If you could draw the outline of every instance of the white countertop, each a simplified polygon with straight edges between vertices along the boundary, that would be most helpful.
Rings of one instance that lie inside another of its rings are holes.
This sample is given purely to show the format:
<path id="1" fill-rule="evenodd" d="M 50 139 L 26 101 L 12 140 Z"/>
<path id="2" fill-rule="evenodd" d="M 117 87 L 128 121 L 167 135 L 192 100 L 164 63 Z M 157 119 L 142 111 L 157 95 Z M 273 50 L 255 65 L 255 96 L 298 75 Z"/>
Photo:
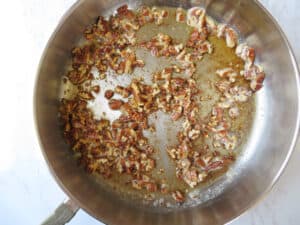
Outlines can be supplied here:
<path id="1" fill-rule="evenodd" d="M 7 225 L 12 224 L 17 225 L 38 224 L 52 212 L 58 204 L 67 197 L 58 186 L 49 172 L 38 145 L 33 124 L 32 99 L 34 82 L 37 65 L 43 49 L 48 39 L 64 12 L 76 1 L 74 0 L 15 0 L 3 3 L 0 10 L 1 48 L 0 59 L 2 84 L 0 88 L 1 100 L 0 122 L 1 126 L 0 133 L 1 137 L 0 152 L 0 224 Z M 300 180 L 297 175 L 300 168 L 300 141 L 297 146 L 286 169 L 278 182 L 268 196 L 257 205 L 231 224 L 256 225 L 286 224 L 295 225 L 300 224 L 300 213 L 299 209 L 300 195 Z M 261 1 L 277 20 L 285 32 L 292 45 L 298 61 L 300 64 L 300 29 L 299 25 L 300 19 L 300 0 L 294 0 L 282 1 L 274 0 Z M 98 225 L 102 224 L 80 209 L 69 225 Z"/>

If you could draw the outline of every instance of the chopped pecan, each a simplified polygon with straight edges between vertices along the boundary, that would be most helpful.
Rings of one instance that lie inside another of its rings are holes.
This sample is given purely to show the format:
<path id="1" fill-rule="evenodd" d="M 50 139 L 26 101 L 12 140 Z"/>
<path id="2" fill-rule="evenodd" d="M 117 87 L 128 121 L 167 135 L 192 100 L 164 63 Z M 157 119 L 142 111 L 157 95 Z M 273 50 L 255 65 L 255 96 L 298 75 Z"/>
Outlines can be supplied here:
<path id="1" fill-rule="evenodd" d="M 94 99 L 94 97 L 90 92 L 84 91 L 79 91 L 78 94 L 79 97 L 84 100 L 90 100 Z"/>
<path id="2" fill-rule="evenodd" d="M 198 183 L 198 174 L 196 170 L 194 169 L 189 169 L 191 170 L 187 170 L 183 172 L 183 176 L 182 176 L 184 181 L 192 188 L 196 186 Z"/>
<path id="3" fill-rule="evenodd" d="M 227 78 L 231 83 L 234 83 L 236 81 L 236 77 L 239 75 L 231 68 L 226 68 L 218 70 L 217 69 L 216 73 L 219 77 L 223 78 Z"/>
<path id="4" fill-rule="evenodd" d="M 258 91 L 262 86 L 263 82 L 265 78 L 265 75 L 261 67 L 260 67 L 256 65 L 252 65 L 252 66 L 245 70 L 244 75 L 245 79 L 250 80 L 250 88 L 254 91 Z"/>
<path id="5" fill-rule="evenodd" d="M 179 22 L 184 22 L 185 20 L 185 11 L 181 8 L 177 8 L 176 11 L 176 21 Z"/>
<path id="6" fill-rule="evenodd" d="M 208 171 L 214 170 L 222 168 L 224 164 L 223 163 L 222 161 L 217 161 L 210 163 L 206 168 L 207 172 Z"/>
<path id="7" fill-rule="evenodd" d="M 262 88 L 264 79 L 265 79 L 265 74 L 263 73 L 259 73 L 255 78 L 251 80 L 250 84 L 250 88 L 254 91 L 257 91 Z"/>
<path id="8" fill-rule="evenodd" d="M 221 23 L 217 25 L 217 36 L 218 38 L 225 37 L 225 35 L 227 26 L 228 25 L 224 24 Z"/>
<path id="9" fill-rule="evenodd" d="M 164 10 L 159 10 L 155 7 L 153 7 L 151 11 L 152 11 L 153 19 L 154 17 L 155 24 L 160 25 L 163 23 L 163 19 L 168 16 L 168 12 Z"/>
<path id="10" fill-rule="evenodd" d="M 115 93 L 120 94 L 122 97 L 127 98 L 130 96 L 131 92 L 129 88 L 126 88 L 118 85 L 117 87 L 116 85 L 115 92 Z"/>
<path id="11" fill-rule="evenodd" d="M 122 100 L 112 99 L 109 101 L 109 107 L 113 110 L 119 110 L 124 103 Z"/>
<path id="12" fill-rule="evenodd" d="M 179 203 L 180 203 L 184 202 L 185 198 L 183 193 L 181 191 L 177 190 L 173 192 L 172 191 L 172 196 L 175 201 Z"/>
<path id="13" fill-rule="evenodd" d="M 250 47 L 246 44 L 244 43 L 240 43 L 236 48 L 236 55 L 245 61 L 245 68 L 249 68 L 252 64 L 253 65 L 255 58 L 255 53 L 254 49 Z"/>
<path id="14" fill-rule="evenodd" d="M 92 87 L 92 91 L 96 93 L 99 93 L 100 91 L 100 86 L 98 85 L 96 85 Z"/>
<path id="15" fill-rule="evenodd" d="M 237 44 L 238 39 L 236 31 L 232 30 L 234 29 L 228 27 L 227 29 L 226 27 L 225 35 L 226 45 L 230 48 L 232 48 L 236 46 Z"/>
<path id="16" fill-rule="evenodd" d="M 206 25 L 209 33 L 213 35 L 215 35 L 217 31 L 217 26 L 215 20 L 210 17 L 211 16 L 206 16 Z"/>
<path id="17" fill-rule="evenodd" d="M 205 24 L 205 20 L 206 14 L 204 9 L 199 7 L 194 7 L 190 9 L 189 9 L 187 13 L 187 23 L 189 26 L 197 28 L 200 32 L 201 31 L 205 28 L 206 28 Z"/>
<path id="18" fill-rule="evenodd" d="M 104 98 L 110 99 L 114 96 L 114 92 L 111 90 L 106 90 L 104 96 L 106 97 Z"/>
<path id="19" fill-rule="evenodd" d="M 152 182 L 145 182 L 144 186 L 145 184 L 145 189 L 148 191 L 153 192 L 157 191 L 158 188 L 156 183 Z"/>
<path id="20" fill-rule="evenodd" d="M 183 114 L 183 107 L 181 106 L 177 106 L 174 110 L 171 116 L 172 120 L 177 121 L 179 118 L 180 120 L 180 118 Z"/>
<path id="21" fill-rule="evenodd" d="M 216 82 L 215 85 L 220 92 L 223 93 L 229 90 L 230 86 L 230 84 L 231 82 L 226 80 L 223 80 Z"/>

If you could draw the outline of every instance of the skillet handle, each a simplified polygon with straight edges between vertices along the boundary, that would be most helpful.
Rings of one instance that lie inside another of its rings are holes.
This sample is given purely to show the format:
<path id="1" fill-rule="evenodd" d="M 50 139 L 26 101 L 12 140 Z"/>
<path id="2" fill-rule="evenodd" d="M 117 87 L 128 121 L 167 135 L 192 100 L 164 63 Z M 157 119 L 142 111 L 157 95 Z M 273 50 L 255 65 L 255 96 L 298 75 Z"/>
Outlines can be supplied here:
<path id="1" fill-rule="evenodd" d="M 64 225 L 70 221 L 76 213 L 78 211 L 79 207 L 71 199 L 67 199 L 57 207 L 54 213 L 48 217 L 45 221 L 40 224 L 42 225 Z"/>

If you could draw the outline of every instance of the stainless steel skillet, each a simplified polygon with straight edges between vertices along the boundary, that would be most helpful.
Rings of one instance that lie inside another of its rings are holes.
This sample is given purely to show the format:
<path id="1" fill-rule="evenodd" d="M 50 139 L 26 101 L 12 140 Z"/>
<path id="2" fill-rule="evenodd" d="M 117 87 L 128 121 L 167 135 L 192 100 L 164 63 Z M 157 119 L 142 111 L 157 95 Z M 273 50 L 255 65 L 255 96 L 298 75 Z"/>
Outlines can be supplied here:
<path id="1" fill-rule="evenodd" d="M 299 86 L 297 66 L 286 39 L 278 26 L 266 11 L 256 1 L 145 1 L 144 4 L 153 5 L 159 5 L 189 8 L 193 6 L 204 6 L 209 14 L 218 20 L 227 22 L 236 27 L 247 42 L 256 49 L 260 62 L 263 66 L 267 75 L 264 89 L 257 94 L 256 112 L 251 133 L 241 155 L 233 168 L 235 172 L 223 178 L 209 187 L 205 192 L 206 200 L 197 206 L 165 212 L 152 211 L 142 207 L 138 208 L 106 192 L 89 176 L 76 166 L 68 151 L 65 150 L 67 147 L 59 131 L 57 116 L 57 112 L 59 101 L 58 97 L 60 86 L 60 80 L 71 49 L 77 42 L 85 26 L 93 22 L 99 14 L 108 14 L 125 2 L 117 1 L 84 0 L 76 3 L 65 16 L 50 40 L 42 58 L 36 85 L 35 96 L 35 113 L 38 133 L 44 154 L 53 175 L 64 190 L 75 203 L 92 215 L 107 224 L 222 224 L 238 216 L 261 198 L 272 186 L 278 178 L 286 164 L 293 148 L 298 134 L 299 118 Z M 126 2 L 132 7 L 144 3 L 133 1 Z"/>

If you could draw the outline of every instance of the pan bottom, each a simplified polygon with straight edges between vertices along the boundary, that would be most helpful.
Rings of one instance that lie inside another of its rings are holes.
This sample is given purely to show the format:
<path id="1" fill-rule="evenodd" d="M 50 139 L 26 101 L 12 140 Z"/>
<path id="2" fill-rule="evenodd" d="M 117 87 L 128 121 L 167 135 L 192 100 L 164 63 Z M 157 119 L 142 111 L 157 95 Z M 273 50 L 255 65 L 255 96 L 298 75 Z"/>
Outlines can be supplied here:
<path id="1" fill-rule="evenodd" d="M 174 122 L 169 115 L 161 111 L 159 111 L 150 115 L 149 122 L 156 126 L 156 132 L 144 132 L 150 143 L 154 148 L 158 150 L 154 156 L 157 164 L 151 175 L 156 179 L 165 179 L 172 190 L 179 190 L 187 194 L 189 198 L 179 206 L 184 207 L 195 205 L 207 200 L 216 194 L 221 193 L 225 186 L 223 184 L 214 189 L 209 189 L 213 184 L 222 183 L 227 175 L 226 182 L 229 182 L 227 170 L 220 170 L 212 173 L 206 183 L 202 183 L 195 188 L 191 188 L 182 181 L 177 178 L 175 164 L 167 155 L 166 148 L 178 144 L 176 136 L 178 132 L 181 128 L 182 120 Z M 200 111 L 199 116 L 201 120 L 206 121 L 210 114 L 213 107 L 221 96 L 214 84 L 221 79 L 216 74 L 217 70 L 230 67 L 234 67 L 239 72 L 244 66 L 244 62 L 236 56 L 234 49 L 231 49 L 226 46 L 225 40 L 213 36 L 208 39 L 214 47 L 213 54 L 205 54 L 202 60 L 197 62 L 194 78 L 198 87 L 201 91 L 202 101 L 199 100 Z M 146 83 L 151 83 L 153 73 L 161 70 L 167 67 L 178 63 L 174 59 L 162 57 L 153 57 L 150 52 L 140 48 L 135 49 L 137 57 L 145 62 L 145 67 L 141 68 L 136 68 L 131 75 L 117 75 L 113 71 L 109 71 L 105 80 L 95 79 L 92 83 L 100 86 L 101 90 L 94 100 L 89 102 L 88 107 L 93 111 L 95 119 L 105 118 L 111 121 L 116 119 L 120 116 L 120 112 L 111 110 L 108 105 L 108 100 L 103 96 L 106 90 L 113 89 L 118 85 L 126 86 L 130 84 L 133 79 L 142 77 Z M 128 201 L 128 199 L 135 204 L 141 204 L 156 208 L 160 206 L 170 208 L 177 208 L 178 204 L 171 200 L 163 194 L 156 193 L 154 198 L 149 201 L 147 191 L 133 190 L 130 184 L 130 177 L 125 175 L 120 176 L 117 172 L 109 179 L 105 179 L 98 175 L 93 175 L 99 184 L 110 192 L 116 194 L 122 199 Z M 154 36 L 159 33 L 163 33 L 170 36 L 178 43 L 185 43 L 192 29 L 184 23 L 177 23 L 173 16 L 169 16 L 162 25 L 158 26 L 152 24 L 148 24 L 142 27 L 137 33 L 138 42 L 148 41 Z M 232 119 L 228 116 L 225 118 L 231 122 L 231 130 L 238 134 L 239 140 L 238 145 L 235 151 L 237 155 L 244 151 L 244 147 L 248 140 L 254 120 L 255 114 L 255 98 L 251 97 L 247 103 L 239 105 L 240 113 L 238 118 Z M 62 97 L 67 99 L 75 96 L 78 90 L 69 82 L 64 82 L 62 88 Z M 204 145 L 211 145 L 212 140 L 200 138 L 195 144 L 194 148 L 200 148 Z M 175 15 L 175 8 L 162 7 L 171 15 Z M 94 74 L 95 77 L 100 76 L 95 69 Z M 231 165 L 230 172 L 234 169 L 236 165 Z M 217 149 L 221 152 L 227 150 Z M 178 74 L 178 76 L 184 76 L 184 74 Z M 243 85 L 243 81 L 238 81 Z M 239 160 L 237 156 L 237 165 Z"/>

